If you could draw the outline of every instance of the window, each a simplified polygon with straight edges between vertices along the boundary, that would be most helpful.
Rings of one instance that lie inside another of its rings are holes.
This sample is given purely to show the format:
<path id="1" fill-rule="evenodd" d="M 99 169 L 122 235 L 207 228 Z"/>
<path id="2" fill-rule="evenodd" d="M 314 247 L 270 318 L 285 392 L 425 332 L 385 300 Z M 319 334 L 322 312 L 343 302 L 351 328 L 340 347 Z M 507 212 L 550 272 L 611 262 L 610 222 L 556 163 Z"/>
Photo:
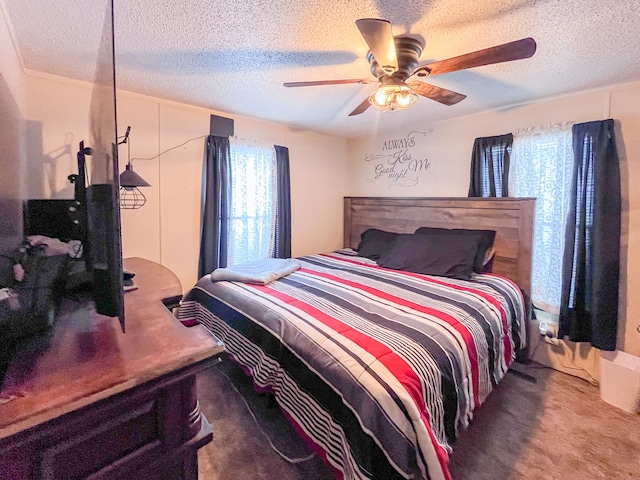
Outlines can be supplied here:
<path id="1" fill-rule="evenodd" d="M 514 133 L 513 144 L 509 172 L 509 195 L 516 197 L 536 197 L 532 267 L 532 301 L 536 307 L 554 314 L 558 314 L 561 299 L 565 228 L 570 201 L 573 158 L 571 125 L 564 124 L 523 130 Z"/>
<path id="2" fill-rule="evenodd" d="M 227 266 L 273 256 L 275 232 L 277 188 L 277 173 L 274 146 L 261 146 L 255 143 L 232 139 L 230 143 L 229 200 L 229 220 L 227 258 Z"/>
<path id="3" fill-rule="evenodd" d="M 198 273 L 201 278 L 215 269 L 254 260 L 272 257 L 287 258 L 291 256 L 291 207 L 289 161 L 289 151 L 287 147 L 277 145 L 273 146 L 209 135 L 205 143 L 205 156 L 203 164 L 203 189 L 200 249 L 198 264 Z"/>
<path id="4" fill-rule="evenodd" d="M 508 189 L 508 175 L 512 145 L 513 135 L 509 134 L 489 137 L 480 137 L 475 139 L 472 153 L 470 186 L 469 187 L 469 197 L 502 197 L 507 195 Z"/>
<path id="5" fill-rule="evenodd" d="M 495 184 L 496 197 L 503 197 L 502 173 L 504 170 L 504 165 L 503 161 L 507 146 L 504 144 L 489 147 L 486 153 L 488 162 L 485 166 L 486 172 L 482 186 L 482 196 L 487 198 L 490 194 L 491 183 L 489 177 L 491 172 L 494 174 L 492 179 Z M 493 168 L 489 168 L 489 161 L 491 166 Z"/>

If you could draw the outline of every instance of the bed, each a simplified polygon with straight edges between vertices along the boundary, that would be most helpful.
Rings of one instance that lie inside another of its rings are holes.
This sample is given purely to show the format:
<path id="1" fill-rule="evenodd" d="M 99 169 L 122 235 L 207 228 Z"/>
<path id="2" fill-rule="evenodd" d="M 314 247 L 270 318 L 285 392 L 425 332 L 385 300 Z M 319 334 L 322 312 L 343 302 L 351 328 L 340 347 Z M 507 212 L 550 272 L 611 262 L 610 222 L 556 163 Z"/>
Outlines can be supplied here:
<path id="1" fill-rule="evenodd" d="M 517 354 L 526 355 L 534 199 L 493 199 L 345 197 L 344 204 L 344 249 L 295 259 L 301 268 L 267 285 L 202 278 L 186 296 L 176 315 L 184 322 L 200 322 L 224 342 L 230 357 L 252 376 L 256 390 L 272 393 L 283 411 L 299 433 L 334 470 L 338 479 L 449 478 L 448 461 L 456 436 L 471 423 L 475 411 L 503 377 Z M 435 276 L 381 267 L 377 262 L 354 253 L 366 231 L 373 229 L 412 234 L 420 227 L 495 230 L 492 273 L 456 278 Z"/>

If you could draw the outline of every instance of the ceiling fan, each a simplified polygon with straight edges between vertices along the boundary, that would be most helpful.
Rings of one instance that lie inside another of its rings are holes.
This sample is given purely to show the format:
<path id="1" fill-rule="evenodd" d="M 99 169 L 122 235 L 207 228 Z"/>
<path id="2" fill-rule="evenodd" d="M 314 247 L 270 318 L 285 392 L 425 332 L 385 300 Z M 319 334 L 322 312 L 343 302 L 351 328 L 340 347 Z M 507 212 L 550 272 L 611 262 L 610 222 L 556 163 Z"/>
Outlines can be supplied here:
<path id="1" fill-rule="evenodd" d="M 382 85 L 349 114 L 349 116 L 361 114 L 372 105 L 380 110 L 389 111 L 405 109 L 411 107 L 420 95 L 449 106 L 453 105 L 464 99 L 465 95 L 419 81 L 410 77 L 424 77 L 487 65 L 532 57 L 536 50 L 536 41 L 532 38 L 527 38 L 427 64 L 419 65 L 419 58 L 424 47 L 422 42 L 414 38 L 406 36 L 393 36 L 391 23 L 383 19 L 365 18 L 356 20 L 356 25 L 369 47 L 367 58 L 371 66 L 370 70 L 375 79 L 352 79 L 290 82 L 284 83 L 284 87 L 293 87 L 346 84 L 365 84 L 378 82 Z"/>

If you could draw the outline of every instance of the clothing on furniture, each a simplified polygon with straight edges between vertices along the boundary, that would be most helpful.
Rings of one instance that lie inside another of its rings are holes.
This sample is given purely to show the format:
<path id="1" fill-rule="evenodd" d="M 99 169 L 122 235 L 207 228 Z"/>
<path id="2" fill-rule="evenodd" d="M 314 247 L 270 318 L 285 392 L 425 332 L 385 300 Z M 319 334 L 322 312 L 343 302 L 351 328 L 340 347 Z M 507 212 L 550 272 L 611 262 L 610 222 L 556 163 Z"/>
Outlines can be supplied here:
<path id="1" fill-rule="evenodd" d="M 300 268 L 300 264 L 292 259 L 267 258 L 224 268 L 219 268 L 213 271 L 210 275 L 211 281 L 236 281 L 248 283 L 253 283 L 265 285 L 270 283 L 291 273 Z"/>

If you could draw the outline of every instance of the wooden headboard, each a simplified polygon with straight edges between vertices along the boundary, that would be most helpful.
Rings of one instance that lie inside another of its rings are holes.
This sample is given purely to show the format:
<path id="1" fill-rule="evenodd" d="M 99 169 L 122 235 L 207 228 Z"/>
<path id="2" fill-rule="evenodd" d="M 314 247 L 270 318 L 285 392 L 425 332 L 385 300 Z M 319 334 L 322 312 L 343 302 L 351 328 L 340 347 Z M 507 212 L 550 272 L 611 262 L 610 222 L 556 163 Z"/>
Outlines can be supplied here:
<path id="1" fill-rule="evenodd" d="M 358 246 L 362 232 L 370 228 L 376 228 L 401 233 L 412 233 L 420 226 L 496 230 L 493 272 L 515 281 L 525 294 L 525 298 L 530 298 L 531 280 L 531 263 L 535 198 L 456 198 L 374 197 L 344 197 L 344 246 L 354 248 Z"/>

